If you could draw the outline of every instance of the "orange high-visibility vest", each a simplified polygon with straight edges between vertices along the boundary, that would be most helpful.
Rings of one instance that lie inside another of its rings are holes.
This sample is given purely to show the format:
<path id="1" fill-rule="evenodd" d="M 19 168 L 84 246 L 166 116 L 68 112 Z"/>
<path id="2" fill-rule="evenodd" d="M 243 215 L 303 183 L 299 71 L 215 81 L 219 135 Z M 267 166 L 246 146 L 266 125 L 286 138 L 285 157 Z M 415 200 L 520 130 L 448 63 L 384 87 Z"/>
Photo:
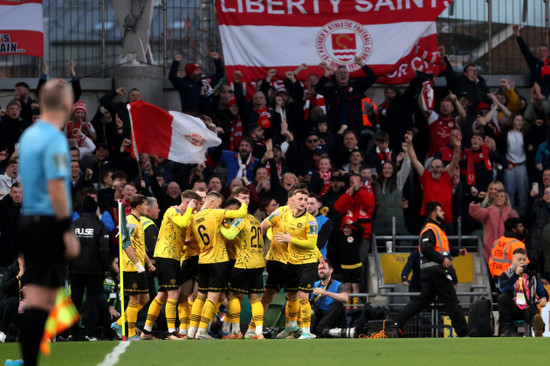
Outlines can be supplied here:
<path id="1" fill-rule="evenodd" d="M 362 112 L 363 126 L 372 127 L 374 126 L 372 122 L 370 120 L 368 115 L 369 111 L 369 106 L 372 106 L 372 111 L 375 112 L 378 108 L 378 106 L 368 97 L 366 97 L 361 100 L 362 110 Z"/>
<path id="2" fill-rule="evenodd" d="M 521 248 L 526 249 L 525 244 L 519 240 L 514 238 L 510 238 L 503 236 L 494 242 L 492 247 L 491 254 L 488 265 L 492 276 L 495 278 L 499 277 L 503 273 L 510 267 L 513 261 L 513 253 L 516 249 Z"/>
<path id="3" fill-rule="evenodd" d="M 450 253 L 449 242 L 447 236 L 441 228 L 435 224 L 431 223 L 427 223 L 421 232 L 419 240 L 422 240 L 422 236 L 426 231 L 431 230 L 434 232 L 436 239 L 436 244 L 434 248 L 437 252 L 450 257 Z M 421 258 L 421 268 L 426 268 L 434 266 L 440 264 L 435 262 L 427 261 L 425 262 L 425 258 Z M 421 254 L 421 247 L 419 242 L 418 250 Z"/>

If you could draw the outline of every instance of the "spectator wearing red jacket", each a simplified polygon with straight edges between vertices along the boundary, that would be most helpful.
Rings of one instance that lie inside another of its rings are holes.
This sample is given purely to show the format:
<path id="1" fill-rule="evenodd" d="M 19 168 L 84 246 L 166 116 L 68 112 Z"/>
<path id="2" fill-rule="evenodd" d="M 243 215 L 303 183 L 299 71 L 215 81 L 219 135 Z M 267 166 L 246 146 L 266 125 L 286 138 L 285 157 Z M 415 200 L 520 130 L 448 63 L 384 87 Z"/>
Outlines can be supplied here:
<path id="1" fill-rule="evenodd" d="M 421 215 L 425 215 L 424 208 L 427 202 L 436 201 L 441 203 L 443 210 L 446 214 L 444 220 L 447 225 L 453 221 L 452 212 L 452 207 L 453 185 L 451 177 L 455 171 L 460 157 L 461 149 L 461 143 L 462 139 L 457 137 L 455 141 L 454 153 L 450 164 L 444 167 L 442 159 L 432 159 L 429 170 L 425 169 L 423 165 L 417 158 L 412 142 L 413 136 L 409 130 L 405 136 L 405 140 L 407 144 L 411 162 L 419 176 L 423 191 L 423 198 Z"/>

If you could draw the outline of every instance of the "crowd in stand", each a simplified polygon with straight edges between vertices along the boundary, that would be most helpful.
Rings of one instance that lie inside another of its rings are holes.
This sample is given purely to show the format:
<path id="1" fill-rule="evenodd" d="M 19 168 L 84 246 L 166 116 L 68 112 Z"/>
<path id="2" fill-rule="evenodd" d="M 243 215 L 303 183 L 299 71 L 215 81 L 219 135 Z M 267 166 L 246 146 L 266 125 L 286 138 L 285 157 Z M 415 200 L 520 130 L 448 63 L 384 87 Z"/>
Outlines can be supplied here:
<path id="1" fill-rule="evenodd" d="M 550 80 L 547 47 L 538 47 L 534 55 L 514 26 L 519 46 L 531 70 L 531 85 L 529 98 L 519 95 L 512 80 L 505 77 L 497 90 L 490 90 L 475 64 L 465 65 L 462 72 L 454 70 L 442 47 L 439 77 L 446 78 L 446 87 L 435 88 L 435 103 L 430 103 L 429 92 L 434 76 L 419 72 L 404 90 L 391 85 L 384 88 L 384 100 L 374 102 L 364 95 L 377 79 L 373 71 L 358 58 L 364 77 L 350 78 L 348 70 L 342 66 L 335 70 L 323 63 L 324 74 L 308 73 L 308 65 L 302 64 L 293 72 L 287 72 L 283 89 L 274 89 L 272 82 L 277 70 L 269 70 L 265 78 L 257 80 L 251 100 L 246 99 L 240 71 L 234 72 L 234 83 L 226 83 L 222 60 L 216 52 L 210 54 L 215 66 L 214 75 L 204 76 L 201 66 L 195 63 L 182 64 L 182 56 L 176 56 L 170 69 L 169 80 L 180 95 L 182 112 L 201 117 L 206 125 L 222 139 L 221 145 L 210 149 L 204 163 L 191 165 L 173 162 L 162 157 L 140 154 L 139 161 L 133 160 L 130 122 L 126 104 L 143 99 L 139 89 L 126 90 L 123 85 L 101 97 L 97 111 L 89 111 L 82 100 L 79 80 L 71 63 L 72 81 L 75 99 L 72 118 L 64 127 L 71 149 L 71 175 L 75 219 L 92 213 L 99 217 L 109 238 L 102 253 L 105 262 L 90 267 L 80 261 L 74 264 L 73 273 L 103 275 L 117 270 L 118 244 L 118 201 L 128 204 L 135 194 L 156 198 L 147 216 L 159 226 L 165 210 L 181 203 L 181 192 L 194 188 L 199 192 L 217 191 L 228 198 L 235 187 L 244 186 L 250 191 L 249 211 L 261 222 L 279 206 L 286 205 L 288 193 L 296 183 L 303 183 L 322 200 L 310 213 L 328 218 L 331 230 L 318 243 L 319 250 L 335 265 L 335 273 L 340 273 L 350 292 L 366 291 L 366 272 L 361 264 L 372 249 L 371 235 L 418 234 L 423 223 L 423 204 L 433 200 L 441 203 L 450 235 L 457 233 L 457 218 L 462 218 L 462 235 L 483 229 L 484 258 L 488 262 L 493 242 L 504 234 L 504 223 L 508 217 L 521 217 L 530 234 L 525 239 L 529 261 L 537 265 L 544 281 L 550 281 L 550 138 L 548 131 Z M 16 232 L 22 198 L 17 167 L 17 143 L 23 131 L 37 119 L 40 112 L 27 83 L 21 82 L 15 85 L 14 99 L 0 112 L 0 266 L 18 280 L 24 272 L 24 260 L 20 258 Z M 6 274 L 0 293 L 0 301 L 18 295 L 18 287 L 6 288 Z M 0 311 L 0 332 L 5 324 Z M 151 258 L 155 247 L 147 249 Z M 47 78 L 47 70 L 38 87 Z M 297 81 L 304 75 L 306 82 Z"/>

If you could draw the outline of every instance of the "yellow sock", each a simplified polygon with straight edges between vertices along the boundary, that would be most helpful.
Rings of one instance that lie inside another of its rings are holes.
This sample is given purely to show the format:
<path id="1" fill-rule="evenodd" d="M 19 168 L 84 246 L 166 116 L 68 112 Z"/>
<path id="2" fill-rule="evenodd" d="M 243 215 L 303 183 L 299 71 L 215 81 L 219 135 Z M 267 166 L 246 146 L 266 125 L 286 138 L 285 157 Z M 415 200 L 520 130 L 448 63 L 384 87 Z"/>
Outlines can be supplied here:
<path id="1" fill-rule="evenodd" d="M 189 328 L 190 320 L 191 306 L 192 306 L 187 300 L 183 300 L 185 301 L 179 303 L 178 306 L 178 312 L 180 324 L 180 330 L 183 329 L 187 329 Z"/>
<path id="2" fill-rule="evenodd" d="M 122 316 L 117 320 L 116 324 L 117 322 L 117 325 L 122 326 L 123 326 L 122 323 Z M 127 311 L 125 311 L 124 314 L 125 321 L 127 322 Z"/>
<path id="3" fill-rule="evenodd" d="M 199 329 L 206 329 L 208 325 L 213 317 L 215 313 L 215 305 L 213 301 L 207 299 L 204 304 L 201 315 L 200 320 Z"/>
<path id="4" fill-rule="evenodd" d="M 240 323 L 241 304 L 238 297 L 236 296 L 232 296 L 228 298 L 228 307 L 226 316 L 228 317 L 228 322 L 233 324 L 237 323 L 236 324 Z"/>
<path id="5" fill-rule="evenodd" d="M 127 313 L 128 319 L 127 317 L 128 327 L 128 338 L 130 338 L 136 335 L 135 329 L 135 325 L 137 320 L 137 316 L 139 311 L 138 308 L 138 303 L 136 302 L 129 302 L 128 305 L 126 313 Z"/>
<path id="6" fill-rule="evenodd" d="M 297 323 L 300 328 L 302 328 L 302 321 L 301 304 L 301 300 L 299 300 L 300 306 L 297 313 L 298 314 L 297 319 Z"/>
<path id="7" fill-rule="evenodd" d="M 214 316 L 221 314 L 219 313 L 220 305 L 221 307 L 223 301 L 218 300 L 215 305 Z"/>
<path id="8" fill-rule="evenodd" d="M 168 332 L 170 333 L 175 332 L 175 328 L 177 316 L 177 300 L 172 299 L 168 299 L 166 303 L 166 309 L 165 307 Z"/>
<path id="9" fill-rule="evenodd" d="M 263 306 L 259 300 L 260 299 L 256 299 L 254 300 L 250 300 L 251 305 L 252 315 L 253 322 L 254 322 L 256 327 L 259 326 L 263 326 L 263 322 L 264 312 Z"/>
<path id="10" fill-rule="evenodd" d="M 151 331 L 152 328 L 160 312 L 163 305 L 165 304 L 156 298 L 154 298 L 150 306 L 149 307 L 145 324 L 145 329 L 149 331 Z"/>
<path id="11" fill-rule="evenodd" d="M 287 301 L 287 306 L 285 306 L 285 326 L 288 326 L 289 318 L 289 314 L 288 299 Z"/>
<path id="12" fill-rule="evenodd" d="M 196 328 L 199 326 L 201 315 L 205 300 L 205 297 L 203 297 L 199 295 L 195 300 L 192 307 L 191 311 L 190 320 L 190 327 L 192 327 Z"/>
<path id="13" fill-rule="evenodd" d="M 288 315 L 287 318 L 288 322 L 297 321 L 299 308 L 299 303 L 298 299 L 294 299 L 292 300 L 288 299 L 287 302 L 286 306 L 288 311 Z"/>
<path id="14" fill-rule="evenodd" d="M 302 324 L 301 328 L 310 328 L 311 320 L 311 306 L 308 299 L 302 299 L 299 301 L 300 305 L 300 310 L 302 322 Z"/>

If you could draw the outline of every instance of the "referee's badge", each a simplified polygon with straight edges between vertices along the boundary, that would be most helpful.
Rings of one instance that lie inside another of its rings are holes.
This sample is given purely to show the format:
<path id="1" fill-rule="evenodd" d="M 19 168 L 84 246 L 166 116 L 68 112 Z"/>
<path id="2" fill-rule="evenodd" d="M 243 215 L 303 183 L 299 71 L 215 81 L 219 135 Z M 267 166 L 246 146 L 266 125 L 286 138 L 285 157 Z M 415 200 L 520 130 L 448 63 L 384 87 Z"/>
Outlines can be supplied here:
<path id="1" fill-rule="evenodd" d="M 66 157 L 64 154 L 56 154 L 58 155 L 54 155 L 54 163 L 57 170 L 67 170 Z"/>

